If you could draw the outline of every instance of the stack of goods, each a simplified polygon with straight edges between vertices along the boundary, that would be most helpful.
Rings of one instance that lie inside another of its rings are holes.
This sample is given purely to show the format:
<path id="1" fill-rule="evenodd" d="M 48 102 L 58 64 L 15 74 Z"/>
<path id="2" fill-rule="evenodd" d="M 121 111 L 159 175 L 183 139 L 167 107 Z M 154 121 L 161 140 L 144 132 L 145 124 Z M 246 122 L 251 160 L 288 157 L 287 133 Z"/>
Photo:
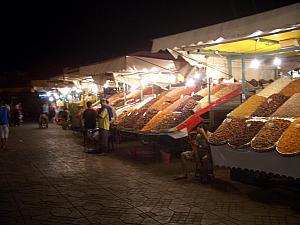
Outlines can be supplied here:
<path id="1" fill-rule="evenodd" d="M 298 80 L 295 80 L 290 83 L 284 88 L 280 91 L 280 93 L 286 96 L 290 96 L 289 97 L 295 94 L 296 93 L 300 93 L 300 79 L 296 79 Z"/>
<path id="2" fill-rule="evenodd" d="M 227 85 L 222 84 L 222 85 L 215 86 L 219 88 L 214 89 L 218 91 L 211 93 L 210 99 L 210 104 L 209 102 L 209 96 L 205 96 L 204 98 L 200 100 L 198 105 L 194 108 L 194 112 L 196 112 L 208 106 L 212 103 L 223 97 L 236 90 L 240 87 L 239 86 L 235 84 L 231 84 Z M 198 91 L 197 95 L 199 93 Z"/>
<path id="3" fill-rule="evenodd" d="M 246 119 L 240 119 L 234 118 L 236 119 L 225 119 L 223 122 L 214 133 L 209 136 L 209 142 L 214 145 L 219 145 L 226 144 L 230 137 L 234 135 L 236 129 L 242 125 L 245 124 Z"/>
<path id="4" fill-rule="evenodd" d="M 120 98 L 124 98 L 124 92 L 120 92 L 118 93 L 117 93 L 113 95 L 109 98 L 108 99 L 108 100 L 110 104 L 116 101 L 117 100 L 122 99 Z"/>
<path id="5" fill-rule="evenodd" d="M 134 125 L 139 118 L 146 112 L 151 105 L 157 101 L 157 98 L 154 98 L 143 106 L 141 108 L 133 110 L 130 114 L 128 114 L 124 121 L 123 126 L 126 128 L 134 128 Z"/>
<path id="6" fill-rule="evenodd" d="M 121 98 L 114 101 L 115 102 L 110 103 L 110 105 L 116 108 L 118 108 L 122 106 L 124 106 L 125 102 L 124 98 Z"/>
<path id="7" fill-rule="evenodd" d="M 257 80 L 253 79 L 249 81 L 248 81 L 252 86 L 257 87 L 259 86 L 259 82 Z"/>
<path id="8" fill-rule="evenodd" d="M 271 96 L 271 95 L 279 92 L 287 86 L 291 81 L 291 79 L 286 77 L 282 78 L 281 78 L 268 85 L 268 86 L 257 94 L 258 95 L 267 98 Z"/>
<path id="9" fill-rule="evenodd" d="M 161 111 L 165 110 L 168 107 L 175 101 L 179 99 L 181 95 L 188 95 L 192 93 L 193 92 L 193 88 L 189 88 L 181 87 L 179 88 L 171 89 L 162 97 L 156 102 L 144 113 L 142 117 L 139 118 L 136 122 L 134 126 L 135 129 L 139 130 L 146 126 L 146 125 L 155 115 Z M 163 116 L 164 114 L 160 115 Z"/>
<path id="10" fill-rule="evenodd" d="M 251 142 L 251 146 L 255 151 L 259 152 L 263 152 L 268 151 L 275 147 L 276 143 L 281 136 L 284 131 L 288 128 L 291 122 L 287 120 L 281 119 L 272 119 L 274 120 L 269 120 L 253 139 Z"/>
<path id="11" fill-rule="evenodd" d="M 232 136 L 229 138 L 228 143 L 231 147 L 238 148 L 243 148 L 248 146 L 253 138 L 259 131 L 264 125 L 266 123 L 262 121 L 252 120 L 247 120 L 246 122 L 242 123 L 237 127 L 236 128 Z"/>
<path id="12" fill-rule="evenodd" d="M 291 97 L 280 107 L 272 114 L 272 117 L 300 117 L 300 93 L 296 93 L 298 94 L 295 94 Z"/>
<path id="13" fill-rule="evenodd" d="M 128 115 L 129 114 L 133 111 L 133 109 L 129 109 L 124 111 L 118 116 L 117 117 L 117 118 L 115 122 L 115 125 L 116 123 L 118 127 L 124 127 L 124 123 L 125 119 Z"/>
<path id="14" fill-rule="evenodd" d="M 211 95 L 213 95 L 217 92 L 223 88 L 224 88 L 225 85 L 224 84 L 221 84 L 217 85 L 211 86 L 211 90 L 210 91 Z M 197 95 L 204 97 L 208 95 L 208 87 L 205 87 L 207 88 L 202 89 L 196 93 L 194 94 Z"/>
<path id="15" fill-rule="evenodd" d="M 164 129 L 167 124 L 166 121 L 168 120 L 167 118 L 171 117 L 174 111 L 176 111 L 180 106 L 180 105 L 184 104 L 189 97 L 190 96 L 184 96 L 184 97 L 178 100 L 174 103 L 160 112 L 156 115 L 143 127 L 142 131 L 157 130 L 156 127 L 158 126 L 163 128 Z"/>
<path id="16" fill-rule="evenodd" d="M 181 123 L 193 114 L 192 111 L 193 108 L 197 105 L 197 101 L 203 97 L 195 95 L 191 97 L 190 96 L 186 97 L 184 101 L 182 101 L 179 105 L 169 116 L 164 118 L 160 123 L 158 123 L 154 129 L 157 130 L 169 129 L 175 127 Z"/>
<path id="17" fill-rule="evenodd" d="M 300 153 L 300 121 L 299 119 L 294 121 L 293 121 L 289 127 L 285 130 L 283 134 L 279 140 L 277 144 L 277 150 L 280 154 L 287 155 L 292 155 Z"/>
<path id="18" fill-rule="evenodd" d="M 256 110 L 266 99 L 266 97 L 255 95 L 253 96 L 252 96 L 248 99 L 242 104 L 230 113 L 228 116 L 235 117 L 248 117 L 252 115 Z"/>
<path id="19" fill-rule="evenodd" d="M 272 115 L 281 105 L 287 101 L 289 97 L 279 94 L 273 94 L 264 101 L 252 114 L 253 117 L 267 117 Z"/>

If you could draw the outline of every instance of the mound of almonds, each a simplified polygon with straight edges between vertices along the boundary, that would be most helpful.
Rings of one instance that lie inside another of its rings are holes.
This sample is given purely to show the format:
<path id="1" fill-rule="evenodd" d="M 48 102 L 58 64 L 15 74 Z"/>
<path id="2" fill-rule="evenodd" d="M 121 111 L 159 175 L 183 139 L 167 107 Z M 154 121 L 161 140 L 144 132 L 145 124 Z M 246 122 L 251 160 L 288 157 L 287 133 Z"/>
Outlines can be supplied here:
<path id="1" fill-rule="evenodd" d="M 264 126 L 265 122 L 259 121 L 249 120 L 245 122 L 240 124 L 240 126 L 236 128 L 231 137 L 229 138 L 228 143 L 232 146 L 233 146 L 237 148 L 241 148 L 246 147 L 247 144 L 249 144 L 253 137 L 258 133 L 260 129 Z"/>
<path id="2" fill-rule="evenodd" d="M 291 97 L 280 107 L 271 115 L 274 117 L 300 117 L 300 93 L 296 93 L 298 94 L 295 94 Z"/>
<path id="3" fill-rule="evenodd" d="M 277 144 L 277 151 L 281 154 L 287 155 L 291 155 L 300 153 L 300 119 L 293 121 L 290 125 L 284 132 L 279 140 Z"/>
<path id="4" fill-rule="evenodd" d="M 190 97 L 180 104 L 174 111 L 174 112 L 163 119 L 154 129 L 156 130 L 169 129 L 175 127 L 192 115 L 192 111 L 191 111 L 197 104 L 197 100 L 194 99 L 198 99 L 200 98 L 195 98 L 195 94 L 193 97 Z"/>
<path id="5" fill-rule="evenodd" d="M 287 85 L 286 87 L 282 89 L 280 93 L 286 96 L 291 96 L 297 93 L 300 93 L 300 79 L 296 79 L 298 80 L 294 80 Z"/>
<path id="6" fill-rule="evenodd" d="M 140 117 L 139 118 L 135 123 L 133 127 L 134 129 L 139 130 L 143 128 L 159 111 L 160 110 L 154 109 L 149 109 Z"/>
<path id="7" fill-rule="evenodd" d="M 251 147 L 255 149 L 255 151 L 257 151 L 261 150 L 262 152 L 266 150 L 271 150 L 275 145 L 278 140 L 281 136 L 282 134 L 288 127 L 291 123 L 290 121 L 282 119 L 272 119 L 274 120 L 269 120 L 253 139 L 251 142 Z"/>
<path id="8" fill-rule="evenodd" d="M 233 118 L 235 119 L 225 119 L 223 122 L 217 129 L 214 133 L 209 136 L 209 141 L 211 144 L 218 145 L 225 144 L 228 140 L 238 128 L 239 127 L 245 124 L 246 120 L 247 119 L 237 119 Z"/>
<path id="9" fill-rule="evenodd" d="M 271 115 L 285 102 L 290 98 L 281 94 L 274 94 L 269 97 L 253 112 L 252 116 L 257 117 L 267 117 Z"/>

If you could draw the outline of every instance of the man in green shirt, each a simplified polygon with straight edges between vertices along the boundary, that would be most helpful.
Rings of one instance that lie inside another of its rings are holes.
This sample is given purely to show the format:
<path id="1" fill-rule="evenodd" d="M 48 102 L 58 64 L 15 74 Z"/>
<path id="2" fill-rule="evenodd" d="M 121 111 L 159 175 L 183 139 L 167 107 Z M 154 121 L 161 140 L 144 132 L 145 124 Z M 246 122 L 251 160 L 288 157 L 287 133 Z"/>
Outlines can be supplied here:
<path id="1" fill-rule="evenodd" d="M 108 143 L 110 124 L 110 116 L 109 107 L 107 103 L 106 99 L 101 99 L 101 107 L 98 112 L 99 122 L 99 136 L 102 155 L 106 155 L 108 152 Z"/>

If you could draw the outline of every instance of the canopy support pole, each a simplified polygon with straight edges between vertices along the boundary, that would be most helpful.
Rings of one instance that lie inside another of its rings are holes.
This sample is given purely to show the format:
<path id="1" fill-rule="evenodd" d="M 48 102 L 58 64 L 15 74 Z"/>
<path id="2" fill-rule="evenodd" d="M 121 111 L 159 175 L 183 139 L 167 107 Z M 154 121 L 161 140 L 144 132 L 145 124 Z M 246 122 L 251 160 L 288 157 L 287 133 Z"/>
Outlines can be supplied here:
<path id="1" fill-rule="evenodd" d="M 278 68 L 277 66 L 274 71 L 275 73 L 275 80 L 279 79 L 278 78 L 279 73 Z"/>
<path id="2" fill-rule="evenodd" d="M 232 77 L 232 61 L 231 57 L 227 57 L 228 72 L 228 79 L 231 79 Z"/>
<path id="3" fill-rule="evenodd" d="M 245 60 L 243 56 L 242 56 L 241 60 L 242 66 L 242 101 L 243 103 L 246 99 L 246 69 Z"/>

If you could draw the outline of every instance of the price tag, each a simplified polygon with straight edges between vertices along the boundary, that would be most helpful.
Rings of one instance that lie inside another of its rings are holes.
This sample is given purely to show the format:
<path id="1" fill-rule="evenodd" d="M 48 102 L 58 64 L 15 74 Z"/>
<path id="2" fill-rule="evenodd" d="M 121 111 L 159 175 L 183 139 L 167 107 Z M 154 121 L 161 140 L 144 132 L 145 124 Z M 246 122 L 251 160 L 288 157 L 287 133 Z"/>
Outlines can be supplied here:
<path id="1" fill-rule="evenodd" d="M 251 126 L 251 125 L 250 123 L 245 126 L 249 127 Z"/>
<path id="2" fill-rule="evenodd" d="M 267 100 L 267 103 L 269 103 L 274 99 L 271 98 Z"/>

